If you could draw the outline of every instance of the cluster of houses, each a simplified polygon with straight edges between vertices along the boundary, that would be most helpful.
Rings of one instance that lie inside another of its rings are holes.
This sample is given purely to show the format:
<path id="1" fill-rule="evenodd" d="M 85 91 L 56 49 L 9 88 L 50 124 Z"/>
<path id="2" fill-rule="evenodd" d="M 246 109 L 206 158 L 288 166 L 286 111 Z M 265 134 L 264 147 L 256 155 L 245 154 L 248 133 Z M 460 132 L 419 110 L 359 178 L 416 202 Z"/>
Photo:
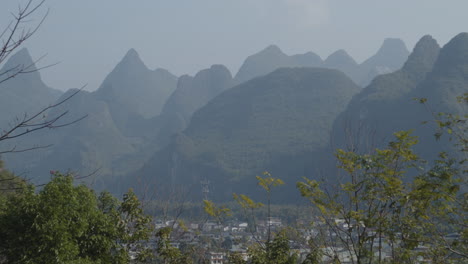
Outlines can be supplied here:
<path id="1" fill-rule="evenodd" d="M 156 229 L 166 227 L 170 227 L 174 230 L 171 234 L 171 245 L 182 250 L 186 247 L 192 247 L 202 249 L 205 259 L 211 264 L 222 264 L 227 263 L 227 258 L 228 254 L 236 254 L 246 261 L 249 258 L 247 250 L 249 245 L 261 241 L 265 241 L 269 226 L 271 232 L 277 231 L 284 227 L 280 218 L 276 217 L 271 217 L 267 220 L 259 221 L 254 228 L 246 222 L 238 221 L 230 221 L 224 224 L 208 221 L 200 223 L 184 223 L 180 221 L 155 221 L 155 225 Z"/>
<path id="2" fill-rule="evenodd" d="M 201 223 L 184 223 L 180 221 L 155 221 L 155 228 L 171 227 L 173 231 L 171 234 L 171 245 L 182 250 L 187 247 L 197 248 L 205 261 L 211 264 L 223 264 L 228 263 L 227 260 L 228 255 L 235 254 L 239 257 L 247 261 L 249 258 L 248 247 L 256 243 L 262 243 L 267 240 L 268 228 L 273 234 L 285 227 L 279 217 L 271 217 L 270 218 L 256 223 L 255 228 L 251 226 L 246 222 L 238 221 L 233 221 L 223 224 L 208 221 Z M 352 244 L 343 240 L 344 235 L 339 233 L 337 230 L 349 230 L 354 227 L 339 219 L 333 219 L 335 230 L 324 224 L 317 224 L 318 221 L 309 220 L 303 222 L 307 228 L 297 228 L 295 239 L 289 241 L 291 252 L 298 255 L 299 260 L 304 259 L 311 253 L 311 246 L 308 241 L 320 236 L 320 232 L 326 232 L 327 241 L 320 246 L 321 258 L 322 263 L 352 263 L 356 263 L 356 256 L 352 248 Z M 368 246 L 379 250 L 375 251 L 375 256 L 383 260 L 391 258 L 392 246 L 383 236 L 382 239 L 375 239 Z M 427 248 L 421 245 L 414 250 L 424 252 Z M 427 263 L 425 259 L 419 258 L 418 262 L 423 263 Z M 372 236 L 374 230 L 370 229 L 368 235 Z"/>

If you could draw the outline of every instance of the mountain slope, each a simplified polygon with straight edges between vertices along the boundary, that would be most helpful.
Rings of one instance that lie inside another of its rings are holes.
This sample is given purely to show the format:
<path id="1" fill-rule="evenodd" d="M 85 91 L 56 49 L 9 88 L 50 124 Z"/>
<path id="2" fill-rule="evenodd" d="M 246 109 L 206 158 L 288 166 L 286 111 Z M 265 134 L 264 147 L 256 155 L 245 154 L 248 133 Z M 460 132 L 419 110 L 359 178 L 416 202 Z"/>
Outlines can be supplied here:
<path id="1" fill-rule="evenodd" d="M 409 52 L 406 47 L 402 40 L 398 39 L 386 38 L 376 54 L 372 56 L 368 59 L 361 63 L 359 67 L 358 83 L 362 85 L 362 86 L 366 86 L 373 80 L 375 76 L 379 75 L 393 72 L 401 68 L 408 58 Z"/>
<path id="2" fill-rule="evenodd" d="M 165 115 L 177 113 L 187 125 L 193 113 L 213 98 L 225 90 L 231 87 L 232 83 L 232 76 L 228 69 L 222 65 L 213 65 L 211 68 L 200 71 L 192 78 L 188 76 L 184 76 L 178 83 L 177 89 L 174 92 L 168 99 L 163 108 L 162 114 Z"/>
<path id="3" fill-rule="evenodd" d="M 127 129 L 128 122 L 139 116 L 146 118 L 154 117 L 160 113 L 165 102 L 172 92 L 176 89 L 177 77 L 163 69 L 151 70 L 146 67 L 135 50 L 131 49 L 127 53 L 122 60 L 105 79 L 99 89 L 95 92 L 97 98 L 108 103 L 113 118 L 119 128 L 124 131 Z"/>
<path id="4" fill-rule="evenodd" d="M 354 80 L 356 79 L 356 75 L 358 74 L 359 66 L 353 58 L 344 50 L 338 50 L 327 57 L 327 59 L 323 62 L 322 66 L 325 68 L 336 69 L 341 71 Z"/>
<path id="5" fill-rule="evenodd" d="M 413 129 L 423 144 L 419 144 L 416 149 L 423 158 L 433 160 L 440 151 L 452 151 L 452 145 L 445 137 L 438 141 L 434 140 L 435 127 L 428 124 L 424 125 L 420 122 L 433 120 L 430 110 L 437 113 L 443 111 L 457 114 L 466 114 L 467 110 L 456 103 L 456 97 L 468 91 L 468 33 L 462 33 L 455 37 L 440 50 L 434 39 L 428 36 L 423 37 L 418 43 L 406 63 L 401 70 L 391 74 L 379 76 L 359 94 L 355 96 L 344 113 L 336 120 L 332 137 L 337 142 L 342 142 L 336 147 L 341 147 L 358 150 L 364 152 L 375 146 L 381 147 L 392 137 L 392 133 L 396 131 Z M 427 98 L 430 111 L 416 102 L 412 98 Z M 366 142 L 370 133 L 375 138 L 374 142 Z M 351 131 L 352 137 L 344 135 L 343 131 Z M 364 132 L 359 135 L 358 130 Z M 350 123 L 355 127 L 350 127 Z"/>
<path id="6" fill-rule="evenodd" d="M 0 128 L 5 129 L 9 128 L 9 123 L 14 122 L 15 117 L 23 118 L 25 113 L 31 114 L 38 110 L 47 106 L 54 101 L 61 95 L 60 91 L 51 88 L 44 84 L 38 71 L 36 71 L 36 67 L 27 49 L 22 49 L 9 58 L 0 70 L 0 80 L 12 73 L 16 72 L 21 68 L 27 68 L 28 73 L 23 73 L 0 84 Z"/>
<path id="7" fill-rule="evenodd" d="M 47 180 L 49 169 L 58 169 L 64 171 L 70 170 L 83 175 L 98 169 L 94 179 L 98 188 L 110 187 L 114 183 L 118 184 L 117 177 L 136 169 L 144 163 L 149 155 L 143 150 L 155 137 L 156 128 L 149 118 L 144 115 L 157 114 L 171 91 L 175 89 L 176 77 L 164 70 L 148 70 L 134 50 L 130 50 L 125 57 L 115 68 L 96 92 L 81 91 L 59 107 L 53 109 L 51 114 L 67 112 L 60 123 L 67 123 L 83 116 L 88 117 L 75 124 L 56 130 L 50 130 L 35 134 L 34 138 L 22 138 L 22 141 L 34 146 L 40 144 L 46 145 L 53 144 L 50 148 L 33 154 L 27 153 L 7 160 L 7 165 L 14 170 L 22 172 L 25 170 L 32 175 L 40 175 L 39 180 Z M 62 98 L 66 98 L 73 91 L 69 90 Z M 28 160 L 28 164 L 24 165 L 24 160 Z"/>
<path id="8" fill-rule="evenodd" d="M 123 136 L 113 121 L 107 103 L 96 99 L 91 92 L 81 91 L 59 107 L 52 110 L 51 115 L 55 115 L 69 110 L 68 114 L 61 119 L 60 123 L 67 123 L 87 115 L 84 119 L 74 124 L 57 129 L 42 131 L 29 138 L 24 138 L 29 145 L 42 144 L 46 145 L 53 144 L 48 148 L 32 152 L 26 152 L 17 159 L 7 159 L 7 164 L 16 171 L 25 173 L 37 183 L 43 183 L 49 181 L 49 170 L 59 170 L 63 172 L 71 171 L 83 176 L 97 170 L 97 174 L 92 179 L 96 188 L 102 189 L 104 178 L 113 175 L 117 176 L 125 172 L 113 171 L 115 160 L 127 154 L 134 153 L 135 149 L 130 140 Z M 70 90 L 58 100 L 68 97 L 75 90 Z M 23 160 L 29 160 L 26 164 Z"/>
<path id="9" fill-rule="evenodd" d="M 283 164 L 290 173 L 293 169 L 284 164 L 284 161 L 322 147 L 327 144 L 332 121 L 345 107 L 351 97 L 360 90 L 351 80 L 342 73 L 335 70 L 311 68 L 283 68 L 263 77 L 256 78 L 226 91 L 212 100 L 194 114 L 187 129 L 175 137 L 170 145 L 152 157 L 143 169 L 136 174 L 145 177 L 147 181 L 164 186 L 173 187 L 182 184 L 186 186 L 198 186 L 200 180 L 207 177 L 217 189 L 213 196 L 226 198 L 224 194 L 230 195 L 230 190 L 249 185 L 254 178 L 252 176 L 260 173 L 274 164 Z M 293 179 L 299 175 L 286 176 Z M 191 197 L 197 197 L 197 192 Z"/>

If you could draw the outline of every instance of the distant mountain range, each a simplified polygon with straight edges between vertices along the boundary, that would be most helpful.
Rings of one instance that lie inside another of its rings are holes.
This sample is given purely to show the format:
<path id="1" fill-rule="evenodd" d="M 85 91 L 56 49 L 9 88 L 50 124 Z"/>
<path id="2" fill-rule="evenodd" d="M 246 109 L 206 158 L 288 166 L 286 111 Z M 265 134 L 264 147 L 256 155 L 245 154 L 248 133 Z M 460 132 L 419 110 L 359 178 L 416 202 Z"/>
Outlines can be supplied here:
<path id="1" fill-rule="evenodd" d="M 279 68 L 286 67 L 319 67 L 335 69 L 339 70 L 345 73 L 357 84 L 365 87 L 374 77 L 378 75 L 395 71 L 399 69 L 407 59 L 409 52 L 401 39 L 386 39 L 376 54 L 359 65 L 345 50 L 339 50 L 333 53 L 324 61 L 317 55 L 311 52 L 289 56 L 283 53 L 279 47 L 272 45 L 263 50 L 258 53 L 248 57 L 239 70 L 235 77 L 235 83 L 239 84 L 255 77 L 267 74 Z"/>
<path id="2" fill-rule="evenodd" d="M 216 199 L 229 199 L 231 192 L 246 192 L 254 195 L 255 176 L 267 169 L 288 183 L 281 195 L 282 200 L 293 200 L 294 182 L 304 176 L 312 178 L 328 177 L 333 166 L 333 149 L 341 148 L 364 152 L 375 147 L 385 146 L 394 131 L 413 128 L 423 142 L 417 149 L 427 158 L 431 158 L 440 150 L 451 150 L 445 138 L 438 142 L 433 141 L 433 127 L 422 125 L 422 121 L 431 119 L 429 112 L 423 106 L 413 101 L 413 97 L 426 97 L 433 110 L 466 113 L 466 109 L 454 105 L 454 98 L 468 91 L 468 34 L 462 32 L 441 49 L 431 36 L 421 38 L 410 55 L 401 39 L 386 39 L 376 54 L 359 64 L 343 50 L 338 50 L 323 60 L 312 52 L 289 56 L 273 45 L 247 58 L 234 78 L 224 65 L 215 65 L 192 76 L 177 77 L 163 69 L 149 70 L 134 49 L 129 51 L 95 92 L 82 91 L 54 111 L 70 110 L 63 122 L 87 115 L 81 122 L 60 129 L 41 132 L 11 144 L 54 144 L 46 150 L 4 156 L 7 167 L 18 173 L 24 173 L 41 183 L 48 180 L 50 170 L 75 171 L 83 175 L 99 170 L 86 180 L 98 189 L 108 189 L 119 194 L 132 186 L 140 191 L 148 188 L 163 196 L 177 189 L 184 190 L 191 199 L 201 199 L 200 180 L 210 181 L 210 197 Z M 67 97 L 73 90 L 63 93 L 45 86 L 38 71 L 30 74 L 22 74 L 0 85 L 0 125 L 3 129 L 17 117 Z M 34 63 L 25 49 L 10 58 L 1 71 L 13 66 Z"/>

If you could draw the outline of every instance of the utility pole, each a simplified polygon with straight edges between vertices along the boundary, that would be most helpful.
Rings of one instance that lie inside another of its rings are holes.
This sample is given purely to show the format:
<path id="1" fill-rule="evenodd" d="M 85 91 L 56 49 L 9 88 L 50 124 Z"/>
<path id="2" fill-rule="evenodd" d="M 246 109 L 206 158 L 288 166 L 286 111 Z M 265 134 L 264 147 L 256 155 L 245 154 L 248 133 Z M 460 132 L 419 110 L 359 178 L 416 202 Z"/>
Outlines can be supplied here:
<path id="1" fill-rule="evenodd" d="M 205 179 L 201 181 L 202 191 L 203 195 L 205 200 L 208 200 L 209 191 L 209 187 L 210 181 L 208 181 L 205 177 Z"/>

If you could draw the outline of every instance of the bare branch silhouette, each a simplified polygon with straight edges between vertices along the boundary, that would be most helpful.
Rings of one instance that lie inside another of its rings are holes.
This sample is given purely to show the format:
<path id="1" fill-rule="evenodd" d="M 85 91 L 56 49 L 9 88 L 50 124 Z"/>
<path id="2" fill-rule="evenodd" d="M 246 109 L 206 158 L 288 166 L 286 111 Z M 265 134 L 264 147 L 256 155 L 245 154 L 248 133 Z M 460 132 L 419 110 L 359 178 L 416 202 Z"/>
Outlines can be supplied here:
<path id="1" fill-rule="evenodd" d="M 0 71 L 0 84 L 24 74 L 30 74 L 57 65 L 57 63 L 37 67 L 37 65 L 46 55 L 41 56 L 40 58 L 24 64 L 9 65 L 7 62 L 11 55 L 24 45 L 39 29 L 43 24 L 49 13 L 49 9 L 45 8 L 45 13 L 40 11 L 44 6 L 45 0 L 27 0 L 23 5 L 19 5 L 16 11 L 10 13 L 12 17 L 10 21 L 4 28 L 0 28 L 0 64 L 4 69 Z M 85 115 L 65 121 L 65 117 L 69 116 L 69 110 L 61 108 L 64 104 L 77 94 L 83 90 L 85 85 L 56 102 L 42 108 L 39 104 L 33 113 L 26 113 L 21 117 L 17 117 L 8 125 L 0 130 L 0 155 L 5 154 L 19 153 L 52 147 L 52 144 L 41 142 L 30 144 L 33 146 L 17 146 L 17 140 L 29 134 L 33 134 L 43 130 L 60 128 L 74 124 L 88 117 Z M 7 177 L 1 180 L 2 183 L 8 183 L 1 186 L 0 191 L 5 191 L 18 190 L 24 187 L 14 185 L 9 187 L 8 182 L 15 183 L 19 178 L 26 182 L 30 182 L 20 175 L 16 175 L 14 180 Z M 13 142 L 14 146 L 4 146 L 5 141 Z M 81 178 L 86 178 L 94 175 L 97 171 L 89 175 L 78 177 Z"/>

